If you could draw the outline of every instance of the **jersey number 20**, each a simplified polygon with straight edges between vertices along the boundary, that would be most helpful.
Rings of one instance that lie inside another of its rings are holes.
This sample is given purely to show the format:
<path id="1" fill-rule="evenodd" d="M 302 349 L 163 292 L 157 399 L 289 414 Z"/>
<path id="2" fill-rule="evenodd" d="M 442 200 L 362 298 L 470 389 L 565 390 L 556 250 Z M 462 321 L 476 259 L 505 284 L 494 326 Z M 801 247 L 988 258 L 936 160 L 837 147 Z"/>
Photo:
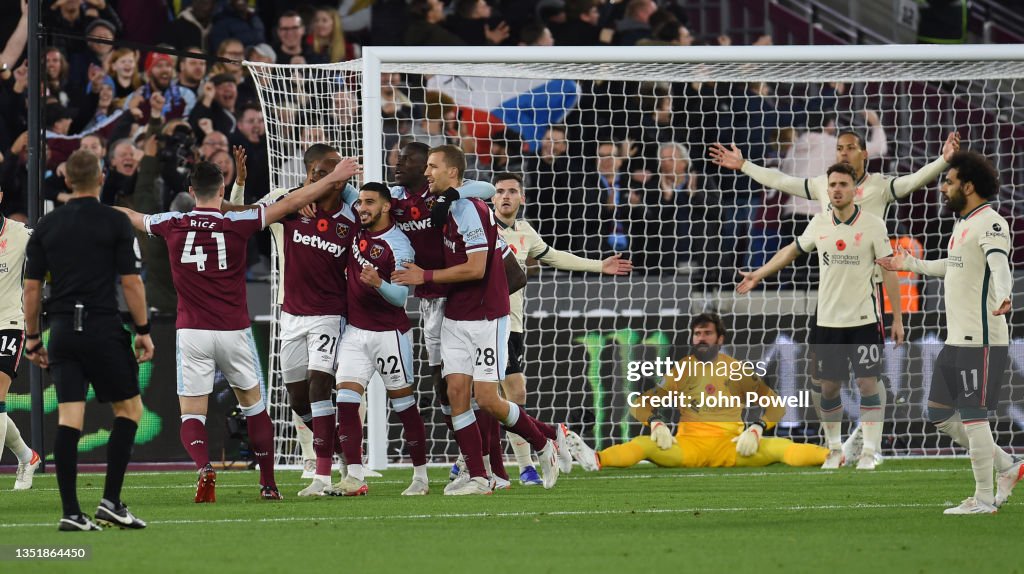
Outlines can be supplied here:
<path id="1" fill-rule="evenodd" d="M 208 257 L 202 246 L 195 246 L 194 243 L 197 232 L 191 230 L 187 235 L 181 257 L 181 264 L 188 264 L 195 263 L 198 271 L 205 271 Z M 210 235 L 216 242 L 217 250 L 218 270 L 227 270 L 226 245 L 224 234 L 220 232 L 211 232 Z"/>

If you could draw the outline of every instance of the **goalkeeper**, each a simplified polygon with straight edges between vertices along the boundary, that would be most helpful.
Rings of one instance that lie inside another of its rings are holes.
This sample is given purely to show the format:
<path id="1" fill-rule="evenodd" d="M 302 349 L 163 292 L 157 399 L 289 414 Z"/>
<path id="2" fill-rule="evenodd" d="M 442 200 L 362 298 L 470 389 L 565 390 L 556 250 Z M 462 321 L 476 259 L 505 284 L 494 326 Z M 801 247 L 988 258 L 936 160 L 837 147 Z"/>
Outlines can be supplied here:
<path id="1" fill-rule="evenodd" d="M 762 438 L 763 433 L 773 427 L 783 414 L 784 406 L 767 407 L 762 420 L 745 426 L 741 421 L 743 408 L 739 406 L 701 406 L 710 397 L 739 396 L 741 404 L 749 391 L 764 396 L 776 396 L 757 374 L 731 380 L 727 373 L 736 373 L 740 361 L 719 352 L 726 339 L 726 329 L 720 317 L 706 312 L 695 317 L 690 322 L 692 353 L 681 362 L 689 368 L 702 363 L 712 363 L 716 367 L 705 374 L 699 369 L 678 370 L 656 388 L 644 394 L 644 398 L 675 394 L 688 397 L 691 405 L 679 408 L 680 422 L 674 438 L 667 423 L 655 415 L 643 399 L 635 402 L 641 405 L 630 409 L 631 415 L 651 428 L 650 436 L 639 436 L 626 443 L 595 452 L 575 433 L 570 432 L 567 438 L 571 453 L 584 469 L 592 471 L 605 467 L 626 468 L 646 459 L 662 467 L 760 467 L 775 463 L 783 463 L 792 466 L 821 466 L 829 452 L 827 448 L 815 445 L 798 443 L 782 438 Z"/>

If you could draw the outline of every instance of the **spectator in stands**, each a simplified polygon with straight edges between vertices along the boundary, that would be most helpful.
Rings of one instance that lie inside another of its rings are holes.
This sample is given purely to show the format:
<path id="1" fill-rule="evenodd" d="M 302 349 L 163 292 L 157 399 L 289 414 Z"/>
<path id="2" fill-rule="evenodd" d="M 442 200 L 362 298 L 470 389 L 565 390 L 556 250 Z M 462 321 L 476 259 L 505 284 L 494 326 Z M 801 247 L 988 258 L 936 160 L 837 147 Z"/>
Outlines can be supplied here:
<path id="1" fill-rule="evenodd" d="M 411 46 L 428 46 L 465 45 L 464 41 L 457 35 L 444 28 L 441 24 L 445 19 L 444 6 L 440 0 L 410 0 L 407 11 L 408 23 L 404 38 L 405 44 Z"/>
<path id="2" fill-rule="evenodd" d="M 241 79 L 237 85 L 238 97 L 238 103 L 259 102 L 258 96 L 256 82 L 249 68 L 245 68 L 241 75 Z M 277 54 L 269 44 L 263 43 L 246 48 L 246 59 L 252 62 L 273 63 L 277 62 Z"/>
<path id="3" fill-rule="evenodd" d="M 455 0 L 453 4 L 453 16 L 447 18 L 444 25 L 451 32 L 461 38 L 464 44 L 477 46 L 490 45 L 499 45 L 505 42 L 510 34 L 510 29 L 506 21 L 501 21 L 492 26 L 492 8 L 485 0 Z"/>
<path id="4" fill-rule="evenodd" d="M 610 44 L 607 33 L 602 39 L 602 30 L 599 25 L 601 16 L 600 12 L 601 0 L 566 0 L 566 23 L 559 25 L 550 25 L 557 45 L 566 46 L 584 46 L 604 44 Z"/>
<path id="5" fill-rule="evenodd" d="M 48 103 L 45 109 L 45 117 L 47 130 L 59 135 L 67 135 L 72 122 L 72 116 L 68 109 L 58 103 Z"/>
<path id="6" fill-rule="evenodd" d="M 224 175 L 225 186 L 228 190 L 233 186 L 235 177 L 235 164 L 232 156 L 227 150 L 218 150 L 206 160 L 213 163 L 219 167 Z"/>
<path id="7" fill-rule="evenodd" d="M 274 47 L 278 58 L 277 64 L 311 64 L 322 63 L 326 61 L 308 49 L 304 41 L 306 28 L 301 16 L 293 10 L 288 10 L 279 16 L 275 32 L 278 41 Z"/>
<path id="8" fill-rule="evenodd" d="M 207 69 L 207 64 L 204 58 L 181 57 L 178 63 L 178 69 L 177 84 L 181 89 L 191 91 L 194 100 L 200 97 L 200 87 L 202 82 L 206 75 Z M 194 46 L 188 46 L 183 49 L 187 52 L 203 54 L 202 50 Z"/>
<path id="9" fill-rule="evenodd" d="M 510 172 L 515 173 L 523 173 L 523 158 L 524 144 L 520 135 L 512 129 L 507 128 L 491 135 L 489 152 L 491 161 L 489 167 L 492 173 Z"/>
<path id="10" fill-rule="evenodd" d="M 410 134 L 415 141 L 421 142 L 431 147 L 436 147 L 448 143 L 446 135 L 446 129 L 444 124 L 445 108 L 452 101 L 446 96 L 438 92 L 430 91 L 425 94 L 425 105 L 420 119 L 414 122 Z"/>
<path id="11" fill-rule="evenodd" d="M 194 93 L 187 89 L 182 89 L 175 80 L 175 58 L 167 54 L 156 52 L 150 52 L 147 56 L 144 67 L 148 80 L 129 100 L 129 110 L 137 121 L 144 121 L 150 117 L 150 107 L 155 102 L 159 102 L 162 106 L 162 114 L 164 121 L 188 117 L 196 103 Z M 152 99 L 153 94 L 161 94 L 160 98 Z"/>
<path id="12" fill-rule="evenodd" d="M 70 73 L 69 84 L 75 86 L 86 86 L 89 81 L 89 72 L 94 66 L 105 70 L 113 50 L 113 46 L 108 43 L 90 41 L 87 43 L 88 51 L 71 55 L 69 59 Z M 101 19 L 95 19 L 88 25 L 85 32 L 87 36 L 98 38 L 110 41 L 115 39 L 116 28 L 112 23 Z"/>
<path id="13" fill-rule="evenodd" d="M 110 147 L 109 167 L 101 198 L 102 202 L 111 205 L 125 205 L 125 197 L 129 197 L 134 193 L 136 182 L 136 172 L 143 152 L 137 149 L 129 138 L 125 138 L 115 141 Z"/>
<path id="14" fill-rule="evenodd" d="M 216 54 L 220 58 L 241 62 L 246 55 L 246 49 L 242 42 L 236 38 L 227 38 L 219 43 Z M 225 73 L 229 73 L 235 77 L 236 83 L 242 81 L 245 75 L 243 68 L 240 63 L 230 62 L 221 62 L 219 61 L 210 67 L 209 74 L 214 75 Z"/>
<path id="15" fill-rule="evenodd" d="M 203 160 L 210 161 L 214 154 L 218 152 L 226 152 L 230 157 L 230 150 L 227 137 L 223 132 L 217 131 L 212 131 L 204 135 L 199 151 L 199 157 Z"/>
<path id="16" fill-rule="evenodd" d="M 204 52 L 211 47 L 206 43 L 212 29 L 215 4 L 213 0 L 192 0 L 192 4 L 180 12 L 177 17 L 166 29 L 164 36 L 164 41 L 173 45 L 180 50 L 197 46 Z"/>
<path id="17" fill-rule="evenodd" d="M 50 8 L 42 10 L 43 23 L 52 31 L 75 37 L 84 37 L 89 24 L 96 19 L 103 19 L 113 24 L 119 30 L 121 26 L 121 21 L 110 2 L 103 0 L 65 1 L 59 2 L 52 2 Z M 86 54 L 88 50 L 84 41 L 60 36 L 54 38 L 55 46 L 63 48 L 67 54 Z"/>
<path id="18" fill-rule="evenodd" d="M 613 251 L 622 251 L 628 248 L 628 238 L 625 230 L 621 223 L 615 220 L 616 215 L 619 211 L 619 206 L 625 204 L 628 200 L 628 191 L 621 176 L 621 168 L 626 156 L 621 153 L 621 146 L 613 141 L 605 140 L 598 143 L 595 170 L 603 213 L 602 220 L 608 220 L 610 225 L 604 226 L 604 232 L 600 235 L 605 239 L 602 249 Z"/>
<path id="19" fill-rule="evenodd" d="M 677 254 L 676 259 L 663 259 L 661 263 L 665 269 L 671 269 L 678 262 L 687 262 L 692 249 L 690 239 L 692 232 L 693 208 L 698 199 L 698 176 L 691 169 L 691 161 L 689 153 L 685 145 L 675 142 L 666 142 L 658 145 L 658 179 L 657 220 L 663 223 L 659 233 L 663 239 L 658 249 L 666 254 L 673 253 Z"/>
<path id="20" fill-rule="evenodd" d="M 311 31 L 305 40 L 307 49 L 323 62 L 337 62 L 346 61 L 358 58 L 360 54 L 359 46 L 347 40 L 344 32 L 342 20 L 339 12 L 336 8 L 320 7 L 314 13 L 311 26 Z"/>
<path id="21" fill-rule="evenodd" d="M 45 51 L 44 60 L 45 71 L 44 76 L 45 92 L 44 96 L 48 99 L 53 98 L 62 105 L 67 106 L 72 104 L 72 97 L 70 93 L 75 91 L 69 85 L 70 67 L 63 51 L 57 47 L 50 47 Z"/>
<path id="22" fill-rule="evenodd" d="M 258 105 L 249 103 L 240 107 L 238 111 L 238 122 L 235 131 L 229 135 L 229 144 L 233 146 L 242 146 L 245 150 L 247 158 L 247 182 L 245 193 L 246 203 L 254 203 L 269 192 L 270 173 L 266 147 L 266 137 L 263 113 Z"/>
<path id="23" fill-rule="evenodd" d="M 81 129 L 75 129 L 76 132 L 88 132 L 112 117 L 116 113 L 121 113 L 121 106 L 117 105 L 114 96 L 114 87 L 107 81 L 107 76 L 100 72 L 90 84 L 89 103 L 80 110 L 73 125 L 78 125 L 81 121 Z"/>
<path id="24" fill-rule="evenodd" d="M 541 21 L 530 21 L 520 30 L 520 37 L 519 46 L 554 46 L 554 38 L 550 30 Z"/>
<path id="25" fill-rule="evenodd" d="M 42 197 L 60 207 L 71 198 L 71 190 L 65 180 L 65 163 L 61 162 L 56 169 L 45 178 L 42 185 Z M 101 135 L 91 134 L 82 137 L 79 141 L 79 149 L 87 150 L 95 154 L 101 161 L 105 172 L 107 168 L 105 164 L 106 156 L 105 143 Z M 107 187 L 105 181 L 103 189 Z"/>
<path id="26" fill-rule="evenodd" d="M 108 79 L 113 91 L 113 100 L 115 105 L 120 107 L 143 84 L 143 80 L 138 70 L 137 61 L 137 54 L 133 49 L 121 47 L 114 50 L 111 55 L 107 69 Z"/>
<path id="27" fill-rule="evenodd" d="M 266 41 L 264 24 L 258 15 L 250 8 L 247 0 L 230 0 L 224 10 L 214 18 L 213 25 L 208 37 L 209 46 L 221 46 L 222 42 L 230 38 L 238 40 L 241 44 L 238 50 L 240 59 L 245 46 L 249 46 Z"/>
<path id="28" fill-rule="evenodd" d="M 640 39 L 650 36 L 651 30 L 649 21 L 650 17 L 658 8 L 655 0 L 629 0 L 625 9 L 625 17 L 616 24 L 616 44 L 625 46 L 636 45 Z"/>
<path id="29" fill-rule="evenodd" d="M 189 121 L 197 132 L 207 133 L 213 131 L 231 134 L 236 128 L 237 85 L 233 75 L 226 73 L 221 73 L 206 80 L 203 85 L 202 94 L 189 116 Z M 204 128 L 204 119 L 209 121 L 208 130 Z"/>

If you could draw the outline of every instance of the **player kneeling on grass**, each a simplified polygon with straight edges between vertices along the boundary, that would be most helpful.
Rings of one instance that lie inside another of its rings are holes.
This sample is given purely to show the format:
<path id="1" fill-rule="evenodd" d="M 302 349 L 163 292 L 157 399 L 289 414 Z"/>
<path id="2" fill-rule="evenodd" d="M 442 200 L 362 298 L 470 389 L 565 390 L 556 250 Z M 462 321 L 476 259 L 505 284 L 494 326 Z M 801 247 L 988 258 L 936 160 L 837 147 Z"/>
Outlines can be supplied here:
<path id="1" fill-rule="evenodd" d="M 328 193 L 336 182 L 346 180 L 359 172 L 359 164 L 350 158 L 339 163 L 333 172 L 319 181 L 291 193 L 271 205 L 260 205 L 250 210 L 225 213 L 221 211 L 224 195 L 224 177 L 217 165 L 207 162 L 198 163 L 191 174 L 189 191 L 196 201 L 196 208 L 188 213 L 170 212 L 146 216 L 123 208 L 136 228 L 164 238 L 168 245 L 174 287 L 178 294 L 177 327 L 177 389 L 182 416 L 181 441 L 199 470 L 195 502 L 214 502 L 216 475 L 210 464 L 205 423 L 209 396 L 213 391 L 215 370 L 222 371 L 232 386 L 248 424 L 249 437 L 260 472 L 261 498 L 271 500 L 282 499 L 274 478 L 273 426 L 266 410 L 262 388 L 263 378 L 250 325 L 245 293 L 245 257 L 247 241 L 252 235 Z"/>
<path id="2" fill-rule="evenodd" d="M 362 395 L 374 372 L 380 372 L 392 406 L 403 424 L 404 436 L 414 467 L 414 479 L 402 495 L 426 495 L 429 491 L 426 468 L 425 427 L 417 407 L 413 391 L 412 349 L 409 334 L 410 324 L 404 308 L 410 288 L 390 282 L 392 274 L 412 263 L 415 256 L 409 240 L 394 224 L 390 216 L 391 198 L 389 189 L 383 183 L 372 182 L 362 185 L 355 207 L 362 226 L 353 240 L 348 266 L 348 292 L 349 324 L 342 338 L 339 355 L 337 406 L 341 445 L 349 472 L 328 494 L 348 496 L 366 495 L 368 489 L 364 479 L 361 448 L 363 436 L 362 423 L 358 413 Z"/>
<path id="3" fill-rule="evenodd" d="M 655 388 L 634 401 L 638 406 L 631 408 L 631 415 L 651 428 L 650 436 L 639 436 L 628 442 L 596 452 L 586 444 L 578 434 L 570 431 L 568 439 L 570 452 L 585 470 L 594 471 L 604 467 L 625 468 L 646 460 L 663 467 L 759 467 L 781 462 L 791 466 L 817 466 L 824 462 L 829 450 L 816 445 L 798 443 L 782 438 L 761 438 L 764 432 L 774 426 L 784 413 L 783 406 L 766 407 L 761 421 L 743 426 L 743 406 L 734 406 L 726 399 L 723 406 L 699 406 L 710 396 L 740 397 L 742 404 L 749 392 L 766 397 L 777 396 L 756 373 L 731 380 L 728 374 L 742 371 L 738 360 L 719 352 L 726 339 L 726 329 L 719 315 L 707 313 L 694 317 L 690 322 L 692 353 L 679 363 L 686 367 L 677 369 Z M 689 406 L 679 406 L 680 420 L 675 438 L 662 418 L 655 417 L 648 398 L 669 396 L 686 397 Z M 709 363 L 715 365 L 713 369 L 698 366 Z"/>

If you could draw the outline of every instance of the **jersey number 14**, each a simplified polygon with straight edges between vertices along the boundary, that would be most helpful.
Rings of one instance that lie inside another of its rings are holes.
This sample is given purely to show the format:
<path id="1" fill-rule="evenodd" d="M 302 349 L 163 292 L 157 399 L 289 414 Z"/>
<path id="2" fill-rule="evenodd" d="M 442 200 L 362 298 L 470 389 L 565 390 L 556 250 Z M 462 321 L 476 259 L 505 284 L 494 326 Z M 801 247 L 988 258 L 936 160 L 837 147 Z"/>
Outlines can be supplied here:
<path id="1" fill-rule="evenodd" d="M 182 264 L 196 264 L 198 271 L 205 271 L 208 257 L 202 246 L 194 246 L 197 231 L 188 232 L 180 260 Z M 220 232 L 211 232 L 210 235 L 216 241 L 217 252 L 218 270 L 227 270 L 226 245 L 224 234 Z"/>

